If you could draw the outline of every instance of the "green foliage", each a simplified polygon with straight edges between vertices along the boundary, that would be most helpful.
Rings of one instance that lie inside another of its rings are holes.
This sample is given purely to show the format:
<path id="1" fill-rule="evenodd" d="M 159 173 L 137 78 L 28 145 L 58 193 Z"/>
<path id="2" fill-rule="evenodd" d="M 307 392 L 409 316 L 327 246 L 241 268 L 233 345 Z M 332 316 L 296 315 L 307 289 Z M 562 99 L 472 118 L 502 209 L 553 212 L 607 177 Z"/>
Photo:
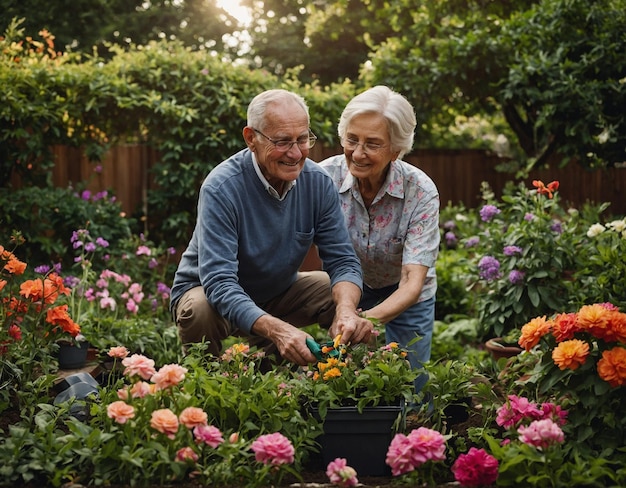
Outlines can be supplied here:
<path id="1" fill-rule="evenodd" d="M 626 309 L 626 280 L 623 279 L 626 274 L 626 262 L 623 257 L 626 253 L 626 218 L 608 221 L 603 224 L 598 220 L 589 227 L 577 256 L 577 264 L 573 279 L 576 291 L 576 305 L 611 302 L 622 310 Z"/>
<path id="2" fill-rule="evenodd" d="M 58 50 L 65 51 L 69 49 L 86 53 L 91 52 L 93 46 L 102 47 L 105 42 L 144 44 L 161 36 L 180 39 L 190 46 L 197 48 L 209 48 L 222 49 L 222 36 L 233 31 L 235 24 L 231 18 L 226 21 L 227 15 L 223 10 L 217 7 L 215 0 L 179 0 L 175 2 L 164 0 L 153 0 L 148 3 L 137 0 L 109 0 L 105 2 L 94 0 L 75 0 L 70 10 L 64 2 L 48 2 L 37 0 L 6 0 L 0 13 L 0 30 L 4 30 L 13 17 L 25 18 L 24 26 L 27 34 L 33 37 L 43 28 L 54 32 Z"/>
<path id="3" fill-rule="evenodd" d="M 0 242 L 8 243 L 13 232 L 17 230 L 26 241 L 20 248 L 21 259 L 30 263 L 33 267 L 45 264 L 61 263 L 64 268 L 69 268 L 73 263 L 70 240 L 73 232 L 77 229 L 88 227 L 95 234 L 111 242 L 130 236 L 136 222 L 123 216 L 120 204 L 107 192 L 95 194 L 75 188 L 43 188 L 35 186 L 27 186 L 18 190 L 11 190 L 7 188 L 0 188 L 0 206 L 3 210 L 0 220 Z"/>
<path id="4" fill-rule="evenodd" d="M 454 127 L 456 116 L 489 115 L 499 111 L 517 138 L 508 142 L 518 144 L 528 159 L 527 166 L 541 165 L 552 155 L 578 158 L 587 168 L 608 165 L 624 160 L 624 139 L 626 120 L 622 107 L 626 104 L 625 59 L 622 55 L 626 44 L 623 33 L 626 29 L 626 4 L 623 0 L 613 1 L 562 0 L 507 2 L 486 2 L 478 0 L 459 2 L 402 0 L 381 4 L 372 1 L 372 9 L 384 14 L 395 33 L 373 49 L 370 69 L 364 69 L 362 75 L 366 84 L 386 83 L 407 96 L 422 115 L 422 129 L 428 134 L 435 126 Z"/>
<path id="5" fill-rule="evenodd" d="M 474 252 L 471 262 L 474 267 L 469 282 L 473 289 L 482 338 L 497 337 L 519 328 L 535 316 L 560 310 L 566 307 L 569 299 L 568 291 L 582 234 L 582 225 L 577 212 L 566 213 L 559 205 L 558 193 L 554 190 L 554 196 L 542 193 L 541 186 L 531 189 L 521 182 L 517 187 L 510 187 L 505 191 L 501 202 L 497 202 L 488 186 L 483 187 L 483 199 L 485 203 L 481 210 L 486 213 L 477 224 L 477 234 L 464 240 L 465 245 L 470 244 Z"/>

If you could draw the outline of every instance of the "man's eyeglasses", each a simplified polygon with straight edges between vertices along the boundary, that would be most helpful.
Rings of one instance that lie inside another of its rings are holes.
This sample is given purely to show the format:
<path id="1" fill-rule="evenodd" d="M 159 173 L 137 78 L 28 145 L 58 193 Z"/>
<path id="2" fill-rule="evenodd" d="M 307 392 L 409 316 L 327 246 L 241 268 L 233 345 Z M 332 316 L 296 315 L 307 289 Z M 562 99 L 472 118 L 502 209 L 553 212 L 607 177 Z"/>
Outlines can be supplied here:
<path id="1" fill-rule="evenodd" d="M 304 136 L 294 141 L 282 140 L 275 140 L 262 133 L 260 130 L 253 128 L 254 131 L 272 143 L 277 150 L 284 153 L 289 151 L 296 143 L 301 150 L 307 150 L 312 148 L 315 144 L 317 137 L 310 131 L 308 136 Z"/>
<path id="2" fill-rule="evenodd" d="M 341 138 L 341 144 L 343 148 L 350 150 L 355 150 L 360 145 L 364 153 L 371 154 L 375 154 L 388 146 L 370 142 L 360 143 L 358 141 L 348 138 Z"/>

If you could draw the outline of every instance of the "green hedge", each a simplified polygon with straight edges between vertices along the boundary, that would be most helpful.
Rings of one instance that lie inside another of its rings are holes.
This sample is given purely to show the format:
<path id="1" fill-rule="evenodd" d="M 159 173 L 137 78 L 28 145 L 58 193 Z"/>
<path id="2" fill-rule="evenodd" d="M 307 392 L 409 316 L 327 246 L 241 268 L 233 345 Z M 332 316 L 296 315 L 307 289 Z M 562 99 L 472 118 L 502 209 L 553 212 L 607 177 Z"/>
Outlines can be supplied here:
<path id="1" fill-rule="evenodd" d="M 302 94 L 309 104 L 312 117 L 312 128 L 323 143 L 334 141 L 337 122 L 342 109 L 355 92 L 355 86 L 348 82 L 325 87 L 301 84 L 294 75 L 288 78 L 278 78 L 264 71 L 253 70 L 222 61 L 216 55 L 203 51 L 193 51 L 176 42 L 158 42 L 124 51 L 112 47 L 112 59 L 82 58 L 73 54 L 58 56 L 33 41 L 23 40 L 18 25 L 13 24 L 0 41 L 0 93 L 4 102 L 0 107 L 0 185 L 11 190 L 11 176 L 18 173 L 23 186 L 51 187 L 50 169 L 54 163 L 50 147 L 56 144 L 83 147 L 90 160 L 97 161 L 112 144 L 130 141 L 144 143 L 158 150 L 163 158 L 153 169 L 157 188 L 148 195 L 150 221 L 159 225 L 150 231 L 156 241 L 166 238 L 172 246 L 185 242 L 190 235 L 195 217 L 197 191 L 203 178 L 216 164 L 243 147 L 241 131 L 245 123 L 247 105 L 256 94 L 268 88 L 287 88 Z"/>

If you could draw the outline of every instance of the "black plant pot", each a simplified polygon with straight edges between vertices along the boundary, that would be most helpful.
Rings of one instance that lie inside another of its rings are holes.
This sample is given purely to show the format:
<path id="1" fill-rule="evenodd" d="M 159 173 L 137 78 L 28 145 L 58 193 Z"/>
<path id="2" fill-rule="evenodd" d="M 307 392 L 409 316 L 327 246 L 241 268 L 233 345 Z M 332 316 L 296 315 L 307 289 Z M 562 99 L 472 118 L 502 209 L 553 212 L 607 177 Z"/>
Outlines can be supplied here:
<path id="1" fill-rule="evenodd" d="M 86 362 L 89 347 L 89 343 L 86 341 L 81 341 L 76 343 L 72 342 L 60 342 L 59 347 L 58 356 L 59 368 L 65 370 L 82 368 Z"/>
<path id="2" fill-rule="evenodd" d="M 356 406 L 351 406 L 329 409 L 323 424 L 323 434 L 318 439 L 321 449 L 322 460 L 325 466 L 337 458 L 345 458 L 348 465 L 354 468 L 360 476 L 390 476 L 391 470 L 385 461 L 388 449 L 395 433 L 393 428 L 399 416 L 404 419 L 404 403 L 397 405 L 382 405 L 374 407 L 365 407 L 361 413 Z M 319 418 L 314 408 L 313 415 Z"/>
<path id="3" fill-rule="evenodd" d="M 455 402 L 448 405 L 444 408 L 443 412 L 445 419 L 449 425 L 453 425 L 465 422 L 469 419 L 469 411 L 471 404 L 471 397 L 465 397 L 455 401 Z"/>

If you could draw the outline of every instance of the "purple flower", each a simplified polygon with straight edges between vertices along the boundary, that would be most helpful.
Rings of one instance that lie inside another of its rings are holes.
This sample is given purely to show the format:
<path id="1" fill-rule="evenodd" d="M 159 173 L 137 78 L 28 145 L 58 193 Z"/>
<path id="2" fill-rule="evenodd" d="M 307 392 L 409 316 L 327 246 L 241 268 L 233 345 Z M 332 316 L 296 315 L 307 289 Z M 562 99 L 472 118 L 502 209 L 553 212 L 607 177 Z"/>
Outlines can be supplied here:
<path id="1" fill-rule="evenodd" d="M 177 254 L 176 253 L 176 249 L 173 247 L 169 247 L 167 250 L 167 252 L 171 255 Z"/>
<path id="2" fill-rule="evenodd" d="M 39 274 L 45 274 L 49 272 L 51 268 L 49 265 L 45 264 L 44 264 L 34 268 L 34 271 Z"/>
<path id="3" fill-rule="evenodd" d="M 101 247 L 103 248 L 107 248 L 109 246 L 109 242 L 103 238 L 102 237 L 98 237 L 96 240 L 96 244 Z"/>
<path id="4" fill-rule="evenodd" d="M 480 240 L 481 239 L 477 236 L 473 236 L 473 237 L 468 238 L 465 243 L 465 247 L 468 248 L 474 247 L 479 244 Z"/>
<path id="5" fill-rule="evenodd" d="M 524 220 L 529 221 L 529 222 L 533 220 L 534 220 L 535 217 L 534 214 L 530 213 L 526 213 L 524 217 Z"/>
<path id="6" fill-rule="evenodd" d="M 495 206 L 493 205 L 484 205 L 479 212 L 482 221 L 484 222 L 488 222 L 492 220 L 494 216 L 502 212 Z"/>
<path id="7" fill-rule="evenodd" d="M 500 275 L 500 263 L 495 257 L 491 256 L 485 256 L 480 259 L 478 265 L 480 278 L 485 280 L 490 281 L 497 279 Z"/>
<path id="8" fill-rule="evenodd" d="M 552 231 L 558 234 L 561 234 L 563 231 L 561 222 L 557 220 L 553 220 L 551 227 L 550 227 Z"/>
<path id="9" fill-rule="evenodd" d="M 509 274 L 508 278 L 510 283 L 514 285 L 522 284 L 524 280 L 525 273 L 522 271 L 516 270 L 512 270 Z"/>
<path id="10" fill-rule="evenodd" d="M 143 255 L 150 256 L 151 254 L 151 250 L 148 246 L 142 245 L 138 247 L 136 253 L 137 256 Z"/>
<path id="11" fill-rule="evenodd" d="M 87 201 L 90 200 L 91 196 L 91 192 L 88 190 L 84 190 L 81 195 L 81 197 L 82 199 Z"/>
<path id="12" fill-rule="evenodd" d="M 457 239 L 454 233 L 450 231 L 445 233 L 444 237 L 446 241 L 447 246 L 449 247 L 453 247 L 457 244 Z"/>
<path id="13" fill-rule="evenodd" d="M 74 276 L 66 276 L 63 280 L 64 285 L 70 288 L 74 288 L 75 287 L 80 283 L 80 279 L 78 277 Z"/>
<path id="14" fill-rule="evenodd" d="M 523 249 L 518 246 L 506 246 L 503 248 L 503 252 L 505 256 L 512 256 L 516 254 L 521 254 Z"/>
<path id="15" fill-rule="evenodd" d="M 149 269 L 153 269 L 157 267 L 158 266 L 158 262 L 155 258 L 151 258 L 148 263 L 148 265 Z"/>
<path id="16" fill-rule="evenodd" d="M 86 252 L 94 252 L 96 249 L 96 244 L 92 242 L 88 242 L 84 247 Z"/>
<path id="17" fill-rule="evenodd" d="M 445 222 L 444 221 L 443 228 L 446 230 L 454 230 L 456 227 L 456 225 L 454 221 L 453 220 L 449 220 Z"/>

